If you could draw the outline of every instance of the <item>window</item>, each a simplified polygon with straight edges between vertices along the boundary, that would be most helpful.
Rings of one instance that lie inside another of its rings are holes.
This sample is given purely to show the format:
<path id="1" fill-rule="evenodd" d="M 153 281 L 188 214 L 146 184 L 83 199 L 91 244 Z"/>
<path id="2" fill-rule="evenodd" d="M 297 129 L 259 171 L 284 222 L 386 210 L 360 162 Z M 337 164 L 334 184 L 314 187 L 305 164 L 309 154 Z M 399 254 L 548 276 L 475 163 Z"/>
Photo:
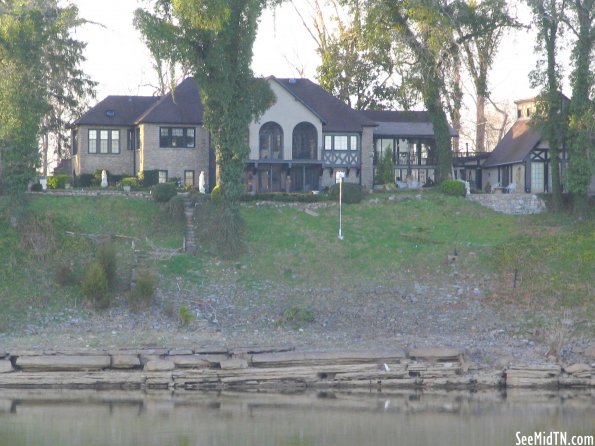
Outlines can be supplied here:
<path id="1" fill-rule="evenodd" d="M 88 152 L 92 154 L 120 154 L 120 130 L 115 130 L 99 129 L 101 130 L 91 129 L 88 134 L 89 135 L 88 142 Z"/>
<path id="2" fill-rule="evenodd" d="M 358 149 L 358 137 L 355 135 L 325 135 L 325 150 L 337 150 L 344 151 L 351 150 L 353 151 Z"/>
<path id="3" fill-rule="evenodd" d="M 531 162 L 531 193 L 543 193 L 545 184 L 544 183 L 544 163 L 536 162 Z"/>
<path id="4" fill-rule="evenodd" d="M 164 127 L 160 127 L 160 148 L 195 148 L 195 128 Z"/>
<path id="5" fill-rule="evenodd" d="M 393 139 L 378 139 L 376 142 L 375 152 L 374 163 L 380 162 L 384 157 L 386 153 L 391 153 L 394 161 L 394 151 L 395 145 Z"/>
<path id="6" fill-rule="evenodd" d="M 184 171 L 184 185 L 187 187 L 193 187 L 194 185 L 194 171 L 192 170 L 188 170 Z"/>
<path id="7" fill-rule="evenodd" d="M 138 150 L 140 147 L 140 129 L 141 128 L 137 127 L 136 128 L 132 128 L 128 130 L 128 142 L 127 149 L 130 150 Z"/>
<path id="8" fill-rule="evenodd" d="M 318 152 L 317 148 L 318 144 L 318 134 L 316 128 L 310 123 L 306 122 L 302 122 L 295 127 L 293 131 L 292 146 L 292 159 L 301 159 L 316 160 L 318 157 Z"/>
<path id="9" fill-rule="evenodd" d="M 161 183 L 166 183 L 168 178 L 168 171 L 164 170 L 160 170 L 158 173 L 159 173 L 158 181 L 161 185 Z"/>
<path id="10" fill-rule="evenodd" d="M 274 122 L 266 122 L 261 128 L 259 132 L 259 159 L 283 159 L 283 131 L 280 125 Z"/>
<path id="11" fill-rule="evenodd" d="M 348 137 L 346 136 L 335 136 L 334 139 L 334 149 L 337 150 L 348 150 Z"/>

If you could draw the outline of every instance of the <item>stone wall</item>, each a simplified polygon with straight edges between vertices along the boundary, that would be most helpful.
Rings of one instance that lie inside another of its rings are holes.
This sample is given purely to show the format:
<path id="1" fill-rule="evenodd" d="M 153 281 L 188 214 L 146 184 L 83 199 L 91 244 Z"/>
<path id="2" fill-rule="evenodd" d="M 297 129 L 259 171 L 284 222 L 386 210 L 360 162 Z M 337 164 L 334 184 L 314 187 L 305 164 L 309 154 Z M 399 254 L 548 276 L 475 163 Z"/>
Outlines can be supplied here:
<path id="1" fill-rule="evenodd" d="M 476 202 L 495 211 L 512 215 L 519 215 L 538 214 L 546 210 L 546 206 L 543 200 L 534 194 L 472 194 L 467 196 L 468 200 Z"/>
<path id="2" fill-rule="evenodd" d="M 234 390 L 261 389 L 284 390 L 373 388 L 379 390 L 390 388 L 453 388 L 468 389 L 514 387 L 573 387 L 594 388 L 593 368 L 587 364 L 575 364 L 564 367 L 550 363 L 523 365 L 510 365 L 503 369 L 481 369 L 468 362 L 463 350 L 448 348 L 423 348 L 406 351 L 398 349 L 370 351 L 326 352 L 299 352 L 290 347 L 259 346 L 232 348 L 217 346 L 204 346 L 195 348 L 171 349 L 162 348 L 144 349 L 42 351 L 28 350 L 5 352 L 0 351 L 0 388 L 93 388 L 215 390 Z"/>

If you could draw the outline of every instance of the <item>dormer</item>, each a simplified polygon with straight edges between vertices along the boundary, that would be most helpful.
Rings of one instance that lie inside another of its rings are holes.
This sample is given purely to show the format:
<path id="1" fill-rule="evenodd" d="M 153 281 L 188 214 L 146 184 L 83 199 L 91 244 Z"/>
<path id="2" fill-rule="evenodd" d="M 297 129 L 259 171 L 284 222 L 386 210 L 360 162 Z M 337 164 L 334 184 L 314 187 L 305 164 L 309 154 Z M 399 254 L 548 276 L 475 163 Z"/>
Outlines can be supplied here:
<path id="1" fill-rule="evenodd" d="M 526 99 L 515 101 L 517 108 L 517 120 L 524 119 L 530 119 L 532 115 L 536 112 L 536 98 L 529 98 L 531 99 Z"/>

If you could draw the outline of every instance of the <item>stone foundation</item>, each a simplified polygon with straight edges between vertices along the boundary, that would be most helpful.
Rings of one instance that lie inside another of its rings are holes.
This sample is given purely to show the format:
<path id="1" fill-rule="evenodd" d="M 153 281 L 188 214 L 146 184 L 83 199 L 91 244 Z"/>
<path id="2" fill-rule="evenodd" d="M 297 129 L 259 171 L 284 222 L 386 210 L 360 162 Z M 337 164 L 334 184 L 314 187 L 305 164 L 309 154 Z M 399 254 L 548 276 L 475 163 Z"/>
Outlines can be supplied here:
<path id="1" fill-rule="evenodd" d="M 544 201 L 534 194 L 475 194 L 467 195 L 468 200 L 476 202 L 497 212 L 513 215 L 519 215 L 538 214 L 543 212 L 547 209 Z"/>
<path id="2" fill-rule="evenodd" d="M 515 387 L 536 388 L 569 388 L 574 387 L 593 388 L 595 383 L 592 366 L 587 364 L 575 364 L 564 367 L 551 363 L 508 366 L 503 369 L 481 369 L 467 362 L 464 351 L 450 348 L 433 348 L 415 349 L 408 352 L 401 350 L 338 352 L 297 352 L 291 347 L 260 346 L 231 349 L 217 347 L 177 350 L 171 349 L 80 350 L 76 351 L 26 351 L 0 352 L 0 388 L 54 388 L 131 389 L 224 390 L 270 389 L 275 390 L 336 389 L 440 388 L 471 389 Z"/>

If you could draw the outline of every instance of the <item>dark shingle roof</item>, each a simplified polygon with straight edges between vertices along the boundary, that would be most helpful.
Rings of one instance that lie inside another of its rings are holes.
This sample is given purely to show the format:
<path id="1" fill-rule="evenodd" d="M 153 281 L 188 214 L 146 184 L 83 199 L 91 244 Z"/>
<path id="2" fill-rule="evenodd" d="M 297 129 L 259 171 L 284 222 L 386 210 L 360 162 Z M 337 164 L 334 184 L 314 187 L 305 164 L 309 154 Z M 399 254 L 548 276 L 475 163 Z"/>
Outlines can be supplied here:
<path id="1" fill-rule="evenodd" d="M 375 136 L 394 136 L 425 137 L 434 137 L 433 126 L 428 111 L 405 111 L 383 110 L 364 110 L 360 113 L 379 124 L 374 131 Z M 449 125 L 450 135 L 454 137 L 458 136 L 457 132 Z"/>
<path id="2" fill-rule="evenodd" d="M 129 126 L 133 125 L 139 116 L 159 100 L 159 97 L 145 96 L 108 96 L 88 111 L 73 123 L 73 125 L 121 126 Z"/>
<path id="3" fill-rule="evenodd" d="M 197 125 L 203 123 L 203 117 L 204 109 L 200 97 L 198 86 L 193 77 L 188 77 L 176 87 L 173 97 L 171 93 L 164 96 L 137 119 L 136 123 L 184 124 L 189 125 Z"/>
<path id="4" fill-rule="evenodd" d="M 489 167 L 522 162 L 531 151 L 541 141 L 542 137 L 540 133 L 530 127 L 530 120 L 524 119 L 515 122 L 511 128 L 495 147 L 490 156 L 486 161 L 484 166 Z"/>
<path id="5" fill-rule="evenodd" d="M 269 77 L 269 79 L 274 80 L 304 105 L 320 118 L 323 123 L 323 130 L 327 132 L 339 131 L 354 132 L 360 132 L 364 126 L 375 126 L 376 123 L 367 118 L 360 113 L 354 110 L 318 85 L 307 79 L 294 79 Z"/>

